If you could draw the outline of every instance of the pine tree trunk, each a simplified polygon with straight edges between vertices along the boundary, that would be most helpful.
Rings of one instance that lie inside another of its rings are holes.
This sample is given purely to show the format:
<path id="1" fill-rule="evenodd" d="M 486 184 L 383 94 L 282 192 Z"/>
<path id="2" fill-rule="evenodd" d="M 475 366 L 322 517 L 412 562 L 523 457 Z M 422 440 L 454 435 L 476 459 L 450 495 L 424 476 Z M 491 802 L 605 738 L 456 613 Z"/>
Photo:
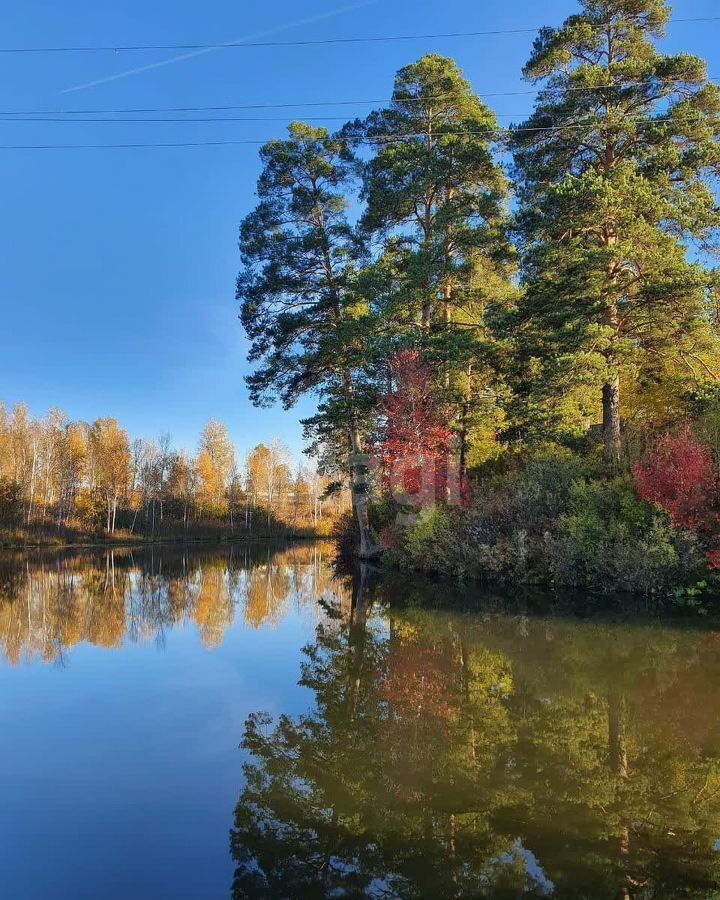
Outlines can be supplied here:
<path id="1" fill-rule="evenodd" d="M 472 396 L 472 387 L 473 365 L 470 361 L 465 374 L 466 378 L 464 393 L 464 398 L 461 405 L 459 428 L 459 479 L 460 487 L 462 488 L 466 480 L 469 420 L 469 413 Z"/>
<path id="2" fill-rule="evenodd" d="M 369 559 L 377 554 L 371 536 L 367 505 L 367 493 L 366 464 L 363 460 L 362 445 L 357 425 L 352 425 L 350 429 L 350 435 L 352 454 L 351 464 L 352 498 L 358 524 L 360 540 L 360 547 L 359 554 L 361 559 Z"/>
<path id="3" fill-rule="evenodd" d="M 606 358 L 613 374 L 611 379 L 603 385 L 602 392 L 603 414 L 603 438 L 606 460 L 610 468 L 616 468 L 620 465 L 621 451 L 620 386 L 614 355 L 611 349 Z M 619 320 L 617 300 L 615 295 L 615 291 L 618 275 L 616 264 L 612 262 L 608 269 L 608 279 L 611 286 L 612 298 L 606 313 L 606 324 L 612 331 L 613 341 L 618 337 L 619 329 Z M 607 232 L 605 243 L 608 248 L 612 248 L 616 246 L 618 238 L 614 228 L 610 228 Z"/>
<path id="4" fill-rule="evenodd" d="M 443 294 L 444 298 L 443 307 L 443 322 L 447 332 L 450 327 L 452 319 L 451 309 L 452 293 L 452 286 L 448 280 L 444 288 Z M 443 378 L 445 390 L 449 390 L 450 386 L 450 365 L 446 359 L 444 366 L 444 373 Z"/>
<path id="5" fill-rule="evenodd" d="M 369 559 L 378 554 L 377 550 L 373 544 L 369 522 L 367 503 L 367 465 L 368 461 L 363 452 L 362 442 L 356 416 L 353 411 L 349 431 L 351 454 L 350 468 L 351 474 L 351 488 L 352 500 L 357 519 L 360 539 L 359 555 L 361 559 Z M 347 369 L 344 373 L 345 396 L 351 411 L 354 407 L 354 389 L 350 373 Z"/>
<path id="6" fill-rule="evenodd" d="M 613 467 L 619 466 L 621 457 L 621 431 L 620 408 L 620 388 L 619 377 L 615 376 L 612 381 L 603 385 L 602 390 L 603 420 L 602 432 L 606 458 L 609 464 Z"/>

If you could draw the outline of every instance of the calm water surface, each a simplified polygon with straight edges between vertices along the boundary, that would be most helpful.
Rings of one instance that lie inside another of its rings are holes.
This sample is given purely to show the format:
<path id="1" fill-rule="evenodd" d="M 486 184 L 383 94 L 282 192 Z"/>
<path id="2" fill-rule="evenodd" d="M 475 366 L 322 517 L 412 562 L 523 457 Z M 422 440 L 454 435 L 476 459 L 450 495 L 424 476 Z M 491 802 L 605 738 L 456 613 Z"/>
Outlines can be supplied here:
<path id="1" fill-rule="evenodd" d="M 108 898 L 567 898 L 719 898 L 720 881 L 720 632 L 665 623 L 613 622 L 529 612 L 522 601 L 508 602 L 407 579 L 333 577 L 326 546 L 185 552 L 174 550 L 0 557 L 0 897 L 14 900 Z M 473 604 L 476 611 L 430 611 L 427 604 L 439 599 Z"/>

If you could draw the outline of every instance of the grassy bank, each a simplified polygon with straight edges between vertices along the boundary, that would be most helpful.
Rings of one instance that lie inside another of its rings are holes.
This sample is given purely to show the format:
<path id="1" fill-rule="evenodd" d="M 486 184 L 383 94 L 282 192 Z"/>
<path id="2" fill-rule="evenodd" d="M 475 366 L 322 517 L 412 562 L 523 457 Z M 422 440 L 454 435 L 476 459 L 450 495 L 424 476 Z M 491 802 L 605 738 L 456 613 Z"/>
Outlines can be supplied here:
<path id="1" fill-rule="evenodd" d="M 200 524 L 184 529 L 181 523 L 171 523 L 153 533 L 134 532 L 128 529 L 117 529 L 112 534 L 102 530 L 63 525 L 59 527 L 48 524 L 34 524 L 28 527 L 0 528 L 0 548 L 5 550 L 39 547 L 105 547 L 189 543 L 226 543 L 289 538 L 298 539 L 312 539 L 329 536 L 329 526 L 292 528 L 278 525 L 270 528 L 260 527 L 249 529 L 212 524 Z"/>

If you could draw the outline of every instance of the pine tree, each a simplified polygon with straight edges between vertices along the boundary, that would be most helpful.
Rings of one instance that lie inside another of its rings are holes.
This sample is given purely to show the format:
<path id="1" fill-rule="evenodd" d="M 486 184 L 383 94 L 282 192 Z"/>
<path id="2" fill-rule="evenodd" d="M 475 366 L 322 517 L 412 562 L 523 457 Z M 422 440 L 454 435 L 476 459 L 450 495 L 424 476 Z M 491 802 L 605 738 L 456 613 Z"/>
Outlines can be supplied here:
<path id="1" fill-rule="evenodd" d="M 608 460 L 616 466 L 621 456 L 621 382 L 661 377 L 670 365 L 684 371 L 687 380 L 718 372 L 709 315 L 712 275 L 700 261 L 689 261 L 690 250 L 711 250 L 720 221 L 711 182 L 720 168 L 720 94 L 707 80 L 705 61 L 691 55 L 661 55 L 653 42 L 662 36 L 670 14 L 665 0 L 581 0 L 582 10 L 557 29 L 542 29 L 524 73 L 531 81 L 544 81 L 533 115 L 514 132 L 515 169 L 520 199 L 518 225 L 524 256 L 523 274 L 527 290 L 521 308 L 518 350 L 525 376 L 533 371 L 530 404 L 561 404 L 574 389 L 590 393 L 595 410 L 602 404 L 603 437 Z"/>
<path id="2" fill-rule="evenodd" d="M 353 498 L 361 535 L 361 555 L 370 556 L 373 551 L 367 513 L 366 472 L 357 384 L 367 348 L 363 331 L 368 309 L 354 288 L 363 248 L 346 217 L 348 201 L 344 193 L 354 164 L 347 140 L 330 136 L 327 130 L 293 122 L 288 139 L 271 141 L 260 151 L 264 168 L 258 183 L 259 204 L 240 226 L 240 248 L 243 267 L 237 281 L 237 296 L 242 302 L 241 320 L 252 343 L 249 359 L 259 366 L 247 380 L 253 402 L 262 406 L 279 396 L 287 409 L 309 391 L 320 398 L 319 415 L 313 424 L 317 431 L 343 429 L 347 439 L 345 456 L 352 470 Z"/>
<path id="3" fill-rule="evenodd" d="M 363 122 L 351 127 L 378 146 L 365 168 L 363 194 L 368 204 L 361 223 L 383 246 L 379 269 L 388 281 L 377 307 L 394 332 L 422 346 L 428 359 L 433 362 L 446 400 L 453 400 L 463 453 L 475 409 L 484 401 L 486 416 L 494 413 L 487 406 L 488 387 L 493 381 L 491 338 L 485 318 L 492 306 L 505 303 L 511 291 L 513 253 L 506 234 L 508 186 L 501 167 L 492 154 L 498 126 L 492 111 L 478 97 L 453 60 L 437 55 L 428 55 L 398 71 L 389 108 L 374 112 Z"/>

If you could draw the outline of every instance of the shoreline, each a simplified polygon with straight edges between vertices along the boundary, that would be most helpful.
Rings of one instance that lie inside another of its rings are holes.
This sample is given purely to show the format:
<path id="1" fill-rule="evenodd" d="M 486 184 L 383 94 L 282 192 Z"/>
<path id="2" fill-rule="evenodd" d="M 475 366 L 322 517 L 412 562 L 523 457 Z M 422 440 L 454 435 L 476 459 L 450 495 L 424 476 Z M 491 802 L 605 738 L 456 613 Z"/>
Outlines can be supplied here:
<path id="1" fill-rule="evenodd" d="M 0 542 L 0 555 L 4 552 L 32 550 L 128 549 L 164 545 L 215 545 L 248 544 L 261 541 L 266 542 L 297 541 L 313 541 L 332 540 L 328 535 L 301 533 L 286 533 L 280 534 L 239 535 L 235 536 L 179 537 L 146 538 L 142 537 L 133 538 L 123 537 L 116 539 L 107 539 L 99 538 L 74 541 L 50 540 Z"/>

